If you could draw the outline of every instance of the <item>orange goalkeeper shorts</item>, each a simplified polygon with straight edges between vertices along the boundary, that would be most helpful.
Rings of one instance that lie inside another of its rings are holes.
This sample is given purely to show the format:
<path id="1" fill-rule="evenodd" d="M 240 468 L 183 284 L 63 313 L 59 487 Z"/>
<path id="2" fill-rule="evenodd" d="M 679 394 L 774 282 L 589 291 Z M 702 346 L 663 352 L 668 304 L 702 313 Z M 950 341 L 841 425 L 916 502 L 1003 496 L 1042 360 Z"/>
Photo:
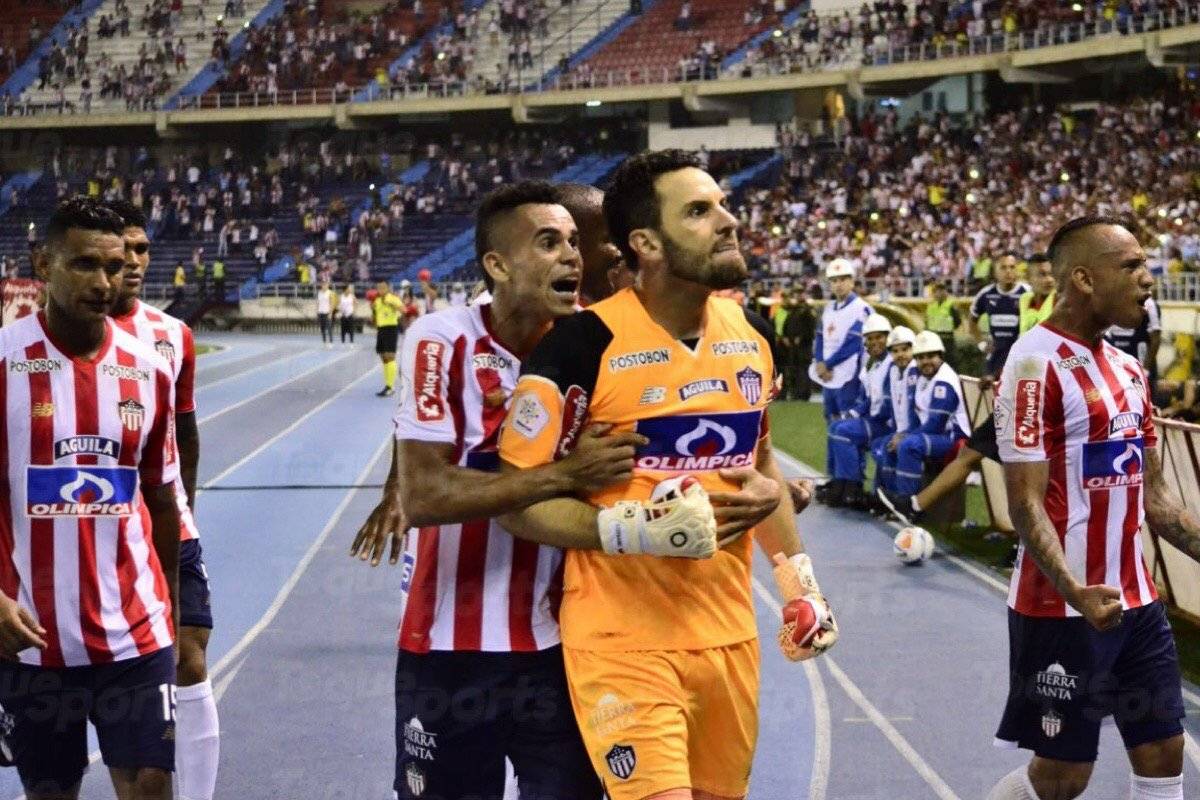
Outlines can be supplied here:
<path id="1" fill-rule="evenodd" d="M 693 788 L 724 797 L 742 797 L 747 793 L 758 724 L 759 648 L 757 639 L 728 646 L 694 651 L 588 651 L 564 647 L 564 658 L 573 707 L 586 747 L 611 800 L 638 800 L 674 788 Z"/>

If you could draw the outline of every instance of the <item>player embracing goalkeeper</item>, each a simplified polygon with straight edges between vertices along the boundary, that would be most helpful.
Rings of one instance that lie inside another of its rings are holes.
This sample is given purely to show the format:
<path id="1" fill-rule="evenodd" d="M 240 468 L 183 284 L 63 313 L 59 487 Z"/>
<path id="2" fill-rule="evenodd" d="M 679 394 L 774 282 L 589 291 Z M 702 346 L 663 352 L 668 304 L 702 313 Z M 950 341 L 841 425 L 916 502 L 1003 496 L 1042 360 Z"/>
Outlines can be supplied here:
<path id="1" fill-rule="evenodd" d="M 838 630 L 795 528 L 795 511 L 772 453 L 766 411 L 774 389 L 773 333 L 765 321 L 712 292 L 741 284 L 748 273 L 738 246 L 737 222 L 720 187 L 689 152 L 666 150 L 633 156 L 619 168 L 603 203 L 610 234 L 638 276 L 637 284 L 576 314 L 559 319 L 525 360 L 499 445 L 507 469 L 539 467 L 565 456 L 587 426 L 599 423 L 640 435 L 631 479 L 578 498 L 555 498 L 501 517 L 503 525 L 518 537 L 567 548 L 560 623 L 571 701 L 588 753 L 612 800 L 706 800 L 746 796 L 758 725 L 759 653 L 751 590 L 752 540 L 772 559 L 785 608 L 779 644 L 793 661 L 819 654 L 837 642 Z M 763 508 L 746 505 L 745 494 L 761 494 Z M 754 518 L 762 519 L 747 536 L 735 534 Z"/>

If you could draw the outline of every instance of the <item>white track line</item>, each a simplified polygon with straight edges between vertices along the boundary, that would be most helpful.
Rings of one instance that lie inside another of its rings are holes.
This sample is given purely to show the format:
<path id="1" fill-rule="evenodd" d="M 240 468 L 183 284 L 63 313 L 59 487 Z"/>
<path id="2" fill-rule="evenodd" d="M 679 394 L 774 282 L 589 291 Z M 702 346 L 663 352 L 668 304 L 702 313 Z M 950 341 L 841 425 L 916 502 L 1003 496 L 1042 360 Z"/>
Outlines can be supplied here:
<path id="1" fill-rule="evenodd" d="M 812 667 L 812 672 L 818 672 L 816 665 L 818 660 L 823 663 L 848 696 L 883 734 L 902 756 L 926 782 L 941 800 L 961 800 L 893 725 L 887 720 L 865 696 L 861 690 L 837 665 L 831 656 L 827 654 L 803 663 L 806 668 Z M 824 796 L 828 781 L 830 746 L 830 738 L 828 725 L 829 711 L 822 687 L 822 697 L 826 727 L 823 733 L 818 726 L 814 759 L 814 773 L 809 795 L 812 800 Z M 782 615 L 782 607 L 768 589 L 757 577 L 753 577 L 753 588 L 761 600 L 778 615 Z M 821 765 L 824 774 L 818 774 L 817 764 L 821 758 L 825 762 Z M 814 706 L 818 702 L 814 691 Z M 822 714 L 818 707 L 818 717 Z"/>
<path id="2" fill-rule="evenodd" d="M 262 617 L 246 633 L 210 670 L 215 675 L 220 674 L 246 650 L 274 619 L 330 534 L 337 525 L 351 502 L 360 490 L 356 488 L 348 491 L 334 511 L 323 529 L 307 550 Z M 390 437 L 385 437 L 364 468 L 353 482 L 357 485 L 363 483 L 374 469 L 385 452 L 390 452 L 392 442 Z"/>
<path id="3" fill-rule="evenodd" d="M 939 548 L 943 558 L 991 588 L 1006 596 L 1009 591 L 1009 585 L 983 568 L 963 558 L 950 554 Z M 1200 745 L 1186 728 L 1183 730 L 1185 753 L 1194 767 L 1200 772 Z M 776 457 L 792 469 L 806 477 L 819 474 L 809 466 L 776 448 L 774 452 Z M 1182 696 L 1196 707 L 1200 709 L 1200 695 L 1189 689 L 1186 685 L 1181 687 Z M 887 520 L 887 524 L 899 530 L 903 525 L 893 520 Z"/>
<path id="4" fill-rule="evenodd" d="M 262 353 L 256 353 L 221 363 L 217 363 L 201 371 L 197 368 L 196 377 L 201 378 L 206 374 L 213 372 L 222 367 L 236 367 L 248 361 L 252 361 L 261 355 L 269 355 L 273 350 L 263 350 Z M 258 367 L 249 367 L 222 378 L 218 378 L 208 384 L 199 384 L 195 387 L 197 392 L 220 385 L 236 378 L 240 378 L 248 372 L 252 372 Z M 277 361 L 272 361 L 268 363 L 280 363 L 294 359 L 299 359 L 299 357 L 308 353 L 316 353 L 316 350 L 302 350 Z"/>
<path id="5" fill-rule="evenodd" d="M 235 403 L 224 407 L 198 420 L 196 425 L 202 425 L 259 399 L 283 387 L 300 380 L 320 370 L 337 363 L 355 354 L 351 351 L 330 361 L 319 364 L 280 383 L 275 384 L 253 395 Z M 276 364 L 292 360 L 306 354 L 302 353 L 277 363 Z M 233 377 L 238 377 L 244 373 L 240 373 Z"/>
<path id="6" fill-rule="evenodd" d="M 289 434 L 310 418 L 324 409 L 364 380 L 377 372 L 374 366 L 297 419 L 291 424 L 214 477 L 205 482 L 204 486 L 198 488 L 202 490 L 216 484 L 247 463 L 283 437 Z"/>

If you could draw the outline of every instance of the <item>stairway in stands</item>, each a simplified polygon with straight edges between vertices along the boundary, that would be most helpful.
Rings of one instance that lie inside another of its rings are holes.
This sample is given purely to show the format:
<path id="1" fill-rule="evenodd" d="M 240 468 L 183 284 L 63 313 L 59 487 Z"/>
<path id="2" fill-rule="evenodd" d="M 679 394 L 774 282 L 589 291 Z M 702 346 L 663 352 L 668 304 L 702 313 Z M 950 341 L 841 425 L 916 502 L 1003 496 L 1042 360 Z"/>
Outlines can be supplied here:
<path id="1" fill-rule="evenodd" d="M 143 44 L 152 54 L 166 38 L 141 28 L 140 21 L 143 4 L 134 0 L 126 1 L 132 13 L 129 37 L 117 35 L 101 39 L 96 32 L 100 16 L 116 17 L 117 0 L 104 0 L 88 19 L 89 47 L 87 59 L 92 71 L 92 112 L 124 112 L 127 104 L 123 98 L 100 98 L 99 60 L 105 55 L 110 59 L 114 70 L 122 64 L 128 72 L 137 66 Z M 209 62 L 215 26 L 224 9 L 224 0 L 189 0 L 184 4 L 177 23 L 172 29 L 171 41 L 185 40 L 187 67 L 177 73 L 173 62 L 165 69 L 171 77 L 170 88 L 158 98 L 159 105 L 175 91 L 184 85 Z M 223 19 L 222 24 L 232 38 L 268 4 L 270 0 L 245 0 L 245 17 Z M 36 106 L 57 104 L 59 93 L 49 82 L 40 90 L 36 81 L 29 87 L 29 100 Z M 79 75 L 65 85 L 65 100 L 76 112 L 81 111 Z"/>
<path id="2" fill-rule="evenodd" d="M 536 29 L 531 40 L 534 69 L 510 70 L 513 75 L 519 74 L 522 85 L 536 84 L 541 77 L 554 70 L 563 56 L 568 57 L 593 40 L 629 12 L 629 0 L 577 0 L 568 4 L 550 3 L 546 37 L 538 37 Z M 476 53 L 474 65 L 474 74 L 488 80 L 497 81 L 507 70 L 507 60 L 509 36 L 501 31 L 494 42 L 487 32 L 487 21 L 492 13 L 499 14 L 497 0 L 490 0 L 480 11 L 479 35 L 475 43 Z"/>

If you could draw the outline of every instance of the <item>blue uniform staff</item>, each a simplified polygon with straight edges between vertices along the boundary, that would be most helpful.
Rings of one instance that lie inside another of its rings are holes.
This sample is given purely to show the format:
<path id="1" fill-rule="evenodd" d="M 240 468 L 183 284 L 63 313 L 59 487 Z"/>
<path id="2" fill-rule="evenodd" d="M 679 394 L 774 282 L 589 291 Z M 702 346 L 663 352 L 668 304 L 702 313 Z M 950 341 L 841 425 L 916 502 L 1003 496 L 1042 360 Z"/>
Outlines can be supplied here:
<path id="1" fill-rule="evenodd" d="M 859 375 L 863 356 L 862 337 L 863 324 L 872 311 L 871 307 L 853 292 L 854 266 L 844 259 L 834 259 L 827 265 L 826 274 L 833 295 L 822 311 L 820 326 L 815 334 L 813 363 L 809 367 L 809 377 L 822 388 L 825 418 L 828 425 L 843 416 L 852 408 L 858 397 L 860 386 Z M 827 449 L 826 473 L 833 474 L 832 452 Z"/>
<path id="2" fill-rule="evenodd" d="M 918 374 L 916 364 L 912 362 L 912 347 L 915 341 L 915 333 L 906 326 L 895 326 L 888 335 L 887 346 L 891 363 L 887 371 L 885 387 L 889 400 L 891 419 L 888 434 L 872 440 L 870 447 L 876 466 L 876 487 L 894 491 L 897 456 L 896 449 L 908 426 L 908 413 L 910 388 L 915 385 Z"/>
<path id="3" fill-rule="evenodd" d="M 832 459 L 834 488 L 829 498 L 832 504 L 859 505 L 863 503 L 862 484 L 864 478 L 865 452 L 876 440 L 887 440 L 892 430 L 892 409 L 887 380 L 891 365 L 891 359 L 886 350 L 887 338 L 891 331 L 891 325 L 883 315 L 871 314 L 863 326 L 867 362 L 861 368 L 858 383 L 860 387 L 855 403 L 838 419 L 829 424 L 829 449 Z M 877 468 L 876 481 L 880 481 L 880 473 Z"/>
<path id="4" fill-rule="evenodd" d="M 959 440 L 967 437 L 970 427 L 957 374 L 943 360 L 944 347 L 940 337 L 928 330 L 917 335 L 912 349 L 920 374 L 909 392 L 908 427 L 897 447 L 895 490 L 901 494 L 914 495 L 920 491 L 925 463 L 930 459 L 943 459 L 954 447 Z"/>
<path id="5" fill-rule="evenodd" d="M 1020 333 L 1020 295 L 1030 290 L 1027 284 L 1017 282 L 1016 257 L 1011 253 L 1003 256 L 996 262 L 993 273 L 995 282 L 987 285 L 973 299 L 970 309 L 970 325 L 972 334 L 976 339 L 980 338 L 978 322 L 983 315 L 988 317 L 990 351 L 987 360 L 987 374 L 994 378 L 998 377 L 1010 350 Z"/>

